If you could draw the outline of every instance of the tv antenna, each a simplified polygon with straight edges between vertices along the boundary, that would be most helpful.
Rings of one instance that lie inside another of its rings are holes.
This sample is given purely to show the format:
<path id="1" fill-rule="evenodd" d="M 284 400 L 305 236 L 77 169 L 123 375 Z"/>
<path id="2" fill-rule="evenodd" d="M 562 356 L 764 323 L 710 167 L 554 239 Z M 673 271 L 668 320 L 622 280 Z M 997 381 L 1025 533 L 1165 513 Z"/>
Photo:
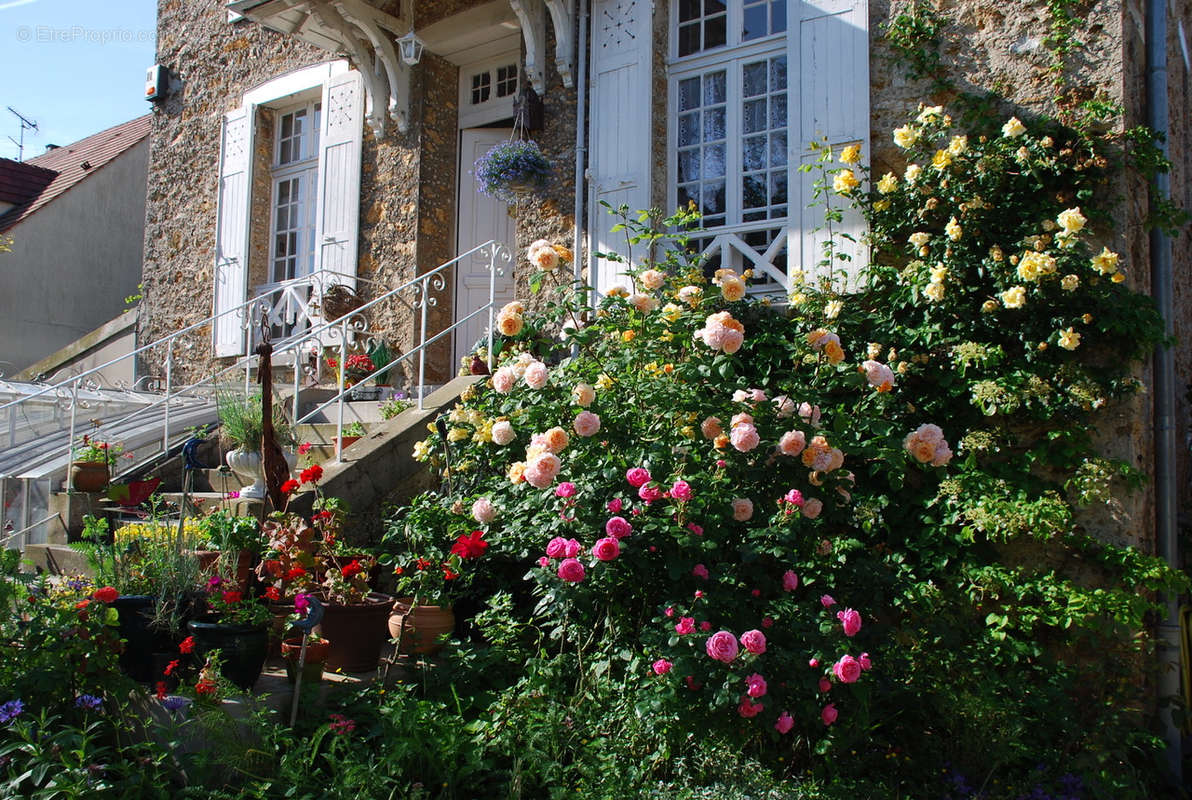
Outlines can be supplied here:
<path id="1" fill-rule="evenodd" d="M 30 120 L 10 106 L 6 108 L 20 120 L 20 127 L 19 140 L 11 137 L 6 137 L 11 141 L 18 146 L 18 162 L 23 161 L 23 144 L 24 134 L 26 130 L 39 131 L 38 124 L 34 121 Z"/>

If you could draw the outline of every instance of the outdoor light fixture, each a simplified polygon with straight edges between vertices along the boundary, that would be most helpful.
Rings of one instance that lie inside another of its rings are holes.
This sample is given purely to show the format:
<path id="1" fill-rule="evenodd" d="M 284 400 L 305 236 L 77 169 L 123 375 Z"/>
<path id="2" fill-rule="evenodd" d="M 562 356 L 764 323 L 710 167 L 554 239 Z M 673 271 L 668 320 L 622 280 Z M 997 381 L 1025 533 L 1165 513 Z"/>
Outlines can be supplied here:
<path id="1" fill-rule="evenodd" d="M 401 57 L 404 63 L 410 66 L 418 64 L 421 58 L 424 47 L 424 43 L 411 31 L 397 40 L 400 49 Z"/>

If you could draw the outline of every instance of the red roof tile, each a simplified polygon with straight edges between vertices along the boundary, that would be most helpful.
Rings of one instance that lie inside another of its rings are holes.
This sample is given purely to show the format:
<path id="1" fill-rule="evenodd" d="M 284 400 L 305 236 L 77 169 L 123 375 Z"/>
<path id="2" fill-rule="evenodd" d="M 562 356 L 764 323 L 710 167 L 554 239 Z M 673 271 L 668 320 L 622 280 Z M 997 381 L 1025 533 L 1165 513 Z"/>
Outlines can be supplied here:
<path id="1" fill-rule="evenodd" d="M 0 231 L 4 231 L 32 214 L 147 137 L 151 127 L 151 114 L 147 114 L 92 135 L 69 145 L 56 148 L 23 163 L 0 159 L 0 200 L 6 200 L 6 195 L 18 192 L 25 192 L 20 200 L 7 200 L 22 203 L 0 216 Z M 44 182 L 40 188 L 32 188 L 31 180 L 35 176 Z M 45 181 L 46 173 L 53 177 Z M 7 165 L 16 165 L 16 170 Z M 11 173 L 13 182 L 8 182 Z"/>

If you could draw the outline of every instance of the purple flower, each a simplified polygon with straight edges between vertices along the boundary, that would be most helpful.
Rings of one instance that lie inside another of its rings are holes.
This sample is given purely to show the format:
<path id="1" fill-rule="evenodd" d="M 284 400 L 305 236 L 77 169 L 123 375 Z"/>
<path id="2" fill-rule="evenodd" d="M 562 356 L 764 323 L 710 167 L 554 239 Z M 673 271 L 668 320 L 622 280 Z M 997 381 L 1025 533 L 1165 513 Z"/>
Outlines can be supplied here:
<path id="1" fill-rule="evenodd" d="M 295 595 L 294 603 L 296 612 L 300 614 L 304 614 L 310 609 L 310 595 L 302 593 Z"/>
<path id="2" fill-rule="evenodd" d="M 187 705 L 190 701 L 186 697 L 174 695 L 169 695 L 162 702 L 163 707 L 170 711 L 175 711 Z"/>
<path id="3" fill-rule="evenodd" d="M 21 700 L 15 699 L 0 705 L 0 724 L 8 724 L 25 710 L 25 706 Z"/>
<path id="4" fill-rule="evenodd" d="M 227 493 L 225 497 L 227 499 L 237 499 L 240 497 L 240 493 L 238 490 L 234 490 Z"/>
<path id="5" fill-rule="evenodd" d="M 76 707 L 88 710 L 99 710 L 103 702 L 102 698 L 96 696 L 85 694 L 81 694 L 76 699 L 75 703 Z"/>

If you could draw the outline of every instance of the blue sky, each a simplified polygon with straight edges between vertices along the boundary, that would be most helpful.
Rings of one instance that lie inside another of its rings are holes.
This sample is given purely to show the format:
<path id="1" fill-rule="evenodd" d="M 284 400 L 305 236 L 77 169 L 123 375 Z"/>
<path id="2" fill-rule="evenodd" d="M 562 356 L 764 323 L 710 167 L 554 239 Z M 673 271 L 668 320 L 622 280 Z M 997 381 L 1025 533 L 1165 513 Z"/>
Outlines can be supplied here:
<path id="1" fill-rule="evenodd" d="M 0 0 L 0 157 L 17 158 L 17 147 L 7 137 L 19 138 L 19 121 L 6 109 L 10 106 L 39 124 L 39 132 L 25 131 L 25 159 L 41 154 L 48 143 L 63 145 L 146 113 L 151 105 L 142 98 L 146 68 L 155 61 L 156 0 Z"/>

